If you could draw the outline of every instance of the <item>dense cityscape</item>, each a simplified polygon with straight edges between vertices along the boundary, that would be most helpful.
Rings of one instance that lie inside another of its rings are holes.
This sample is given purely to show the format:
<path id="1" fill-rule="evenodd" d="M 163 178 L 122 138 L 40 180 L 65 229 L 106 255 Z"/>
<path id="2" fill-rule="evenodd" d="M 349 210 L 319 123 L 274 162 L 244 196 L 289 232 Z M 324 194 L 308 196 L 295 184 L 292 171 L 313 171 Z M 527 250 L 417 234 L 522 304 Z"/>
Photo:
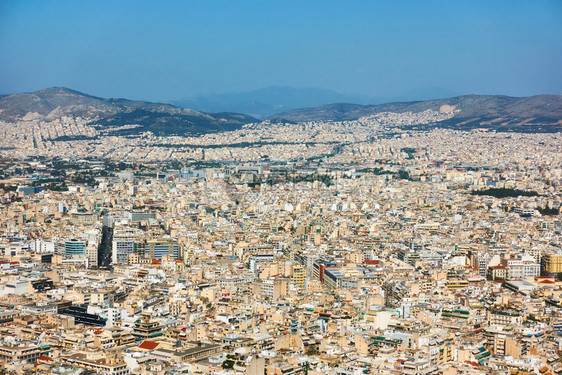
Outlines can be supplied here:
<path id="1" fill-rule="evenodd" d="M 562 221 L 560 217 L 562 174 L 562 134 L 500 133 L 479 128 L 469 132 L 442 129 L 416 130 L 416 126 L 448 119 L 455 111 L 451 107 L 440 112 L 384 113 L 350 122 L 252 123 L 239 130 L 189 137 L 142 134 L 136 137 L 100 134 L 95 127 L 69 118 L 43 123 L 33 119 L 3 126 L 0 226 L 2 261 L 0 352 L 3 371 L 19 373 L 68 374 L 96 373 L 113 374 L 352 374 L 561 373 L 562 325 Z"/>
<path id="2" fill-rule="evenodd" d="M 562 1 L 558 0 L 391 0 L 346 1 L 118 0 L 78 1 L 0 0 L 0 375 L 562 375 Z"/>

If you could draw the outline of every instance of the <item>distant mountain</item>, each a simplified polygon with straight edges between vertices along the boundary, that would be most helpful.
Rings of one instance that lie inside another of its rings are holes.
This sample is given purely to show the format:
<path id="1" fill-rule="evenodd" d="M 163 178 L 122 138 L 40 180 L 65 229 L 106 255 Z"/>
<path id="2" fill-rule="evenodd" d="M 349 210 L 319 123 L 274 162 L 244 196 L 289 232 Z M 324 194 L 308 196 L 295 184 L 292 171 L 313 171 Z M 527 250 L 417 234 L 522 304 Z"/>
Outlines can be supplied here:
<path id="1" fill-rule="evenodd" d="M 366 103 L 365 101 L 361 102 L 363 104 L 381 104 L 395 102 L 423 101 L 447 98 L 458 96 L 458 93 L 441 87 L 419 87 L 421 88 L 412 89 L 395 95 L 385 96 L 378 96 L 374 97 Z"/>
<path id="2" fill-rule="evenodd" d="M 400 102 L 377 105 L 337 104 L 330 104 L 312 108 L 305 108 L 287 111 L 271 117 L 276 119 L 280 118 L 292 121 L 337 121 L 352 120 L 382 112 L 393 112 L 397 113 L 412 112 L 416 113 L 430 109 L 436 111 L 455 109 L 459 111 L 453 118 L 439 123 L 439 127 L 444 127 L 464 130 L 478 128 L 491 128 L 500 131 L 525 131 L 553 132 L 562 131 L 562 95 L 543 95 L 519 98 L 515 97 L 491 95 L 467 95 L 444 99 L 410 102 Z"/>
<path id="3" fill-rule="evenodd" d="M 34 119 L 48 121 L 64 116 L 81 117 L 98 128 L 118 128 L 113 134 L 136 134 L 149 130 L 157 135 L 178 135 L 207 133 L 239 129 L 245 124 L 259 121 L 252 116 L 231 112 L 205 113 L 168 104 L 118 99 L 105 99 L 85 94 L 66 88 L 50 88 L 34 92 L 0 96 L 0 120 L 11 122 Z M 291 122 L 310 121 L 333 121 L 352 120 L 382 112 L 421 112 L 429 109 L 436 111 L 458 111 L 451 119 L 417 128 L 421 130 L 436 126 L 464 130 L 479 128 L 489 128 L 502 131 L 537 132 L 553 132 L 562 131 L 562 95 L 542 95 L 522 98 L 490 95 L 467 95 L 443 99 L 409 102 L 398 102 L 376 105 L 344 104 L 332 104 L 286 111 L 270 116 L 270 120 Z M 341 95 L 325 90 L 309 89 L 297 90 L 289 88 L 277 87 L 247 93 L 247 99 L 261 92 L 269 100 L 285 98 L 284 105 L 295 105 L 314 96 L 318 101 L 325 94 L 326 101 L 332 95 Z M 127 125 L 137 126 L 121 128 Z"/>
<path id="4" fill-rule="evenodd" d="M 0 120 L 12 122 L 20 120 L 26 120 L 39 119 L 48 121 L 64 116 L 83 117 L 93 124 L 102 127 L 120 127 L 126 125 L 139 125 L 135 128 L 119 130 L 116 134 L 134 134 L 145 131 L 151 131 L 158 135 L 200 133 L 214 132 L 237 129 L 245 124 L 259 121 L 254 118 L 243 114 L 229 113 L 204 113 L 167 104 L 128 100 L 124 99 L 103 99 L 66 88 L 56 87 L 29 93 L 14 94 L 0 97 Z"/>
<path id="5" fill-rule="evenodd" d="M 211 112 L 231 112 L 246 113 L 258 117 L 264 117 L 292 109 L 306 107 L 316 106 L 328 103 L 341 102 L 362 102 L 367 98 L 357 95 L 348 95 L 329 90 L 316 88 L 296 88 L 280 86 L 274 86 L 245 92 L 203 95 L 196 97 L 197 103 L 187 100 L 173 101 L 172 104 L 188 108 L 199 109 L 200 106 Z"/>

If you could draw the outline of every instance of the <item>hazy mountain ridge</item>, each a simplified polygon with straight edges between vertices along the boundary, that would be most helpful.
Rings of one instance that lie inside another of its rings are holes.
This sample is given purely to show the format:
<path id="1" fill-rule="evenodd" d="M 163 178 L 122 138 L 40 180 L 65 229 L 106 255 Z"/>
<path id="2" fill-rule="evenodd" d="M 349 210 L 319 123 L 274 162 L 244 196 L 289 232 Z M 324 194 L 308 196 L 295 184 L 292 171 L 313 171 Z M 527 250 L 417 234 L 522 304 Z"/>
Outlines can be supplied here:
<path id="1" fill-rule="evenodd" d="M 64 116 L 83 117 L 91 124 L 101 128 L 112 127 L 116 128 L 134 124 L 139 126 L 132 128 L 120 129 L 112 134 L 137 134 L 143 131 L 151 131 L 156 135 L 206 133 L 239 129 L 245 124 L 259 121 L 250 116 L 238 113 L 205 113 L 164 103 L 155 103 L 115 98 L 104 99 L 66 88 L 49 88 L 34 92 L 0 96 L 0 120 L 11 122 L 36 119 L 48 121 Z M 352 120 L 382 112 L 393 112 L 398 113 L 411 112 L 418 113 L 429 109 L 436 111 L 449 111 L 454 109 L 458 112 L 451 119 L 417 128 L 421 130 L 439 127 L 466 130 L 477 128 L 489 128 L 501 131 L 552 132 L 562 131 L 562 95 L 541 95 L 521 98 L 497 95 L 466 95 L 450 98 L 424 101 L 398 102 L 376 105 L 366 105 L 338 103 L 287 111 L 271 116 L 270 119 L 294 122 L 305 121 L 337 121 Z"/>
<path id="2" fill-rule="evenodd" d="M 97 125 L 115 127 L 133 124 L 141 125 L 137 128 L 119 131 L 126 134 L 137 133 L 141 131 L 151 131 L 156 134 L 170 134 L 203 133 L 236 129 L 247 123 L 258 122 L 255 118 L 242 114 L 218 113 L 204 113 L 167 104 L 128 100 L 119 98 L 104 99 L 66 88 L 57 87 L 40 90 L 35 92 L 9 95 L 0 98 L 0 120 L 11 122 L 27 119 L 35 119 L 50 120 L 64 116 L 82 117 Z"/>
<path id="3" fill-rule="evenodd" d="M 283 112 L 272 117 L 281 118 L 293 121 L 339 121 L 352 120 L 382 112 L 393 112 L 398 113 L 411 112 L 418 113 L 429 109 L 436 111 L 444 110 L 444 106 L 452 107 L 459 111 L 453 118 L 439 123 L 439 126 L 464 130 L 482 127 L 495 128 L 500 130 L 517 131 L 529 131 L 535 128 L 540 131 L 562 131 L 562 95 L 540 95 L 521 98 L 497 95 L 467 95 L 452 98 L 410 102 L 400 102 L 377 105 L 363 105 L 340 103 L 330 104 L 312 108 L 305 108 Z"/>
<path id="4" fill-rule="evenodd" d="M 188 108 L 200 108 L 199 105 L 211 112 L 218 111 L 239 112 L 261 117 L 268 116 L 291 109 L 316 106 L 327 103 L 344 102 L 361 102 L 365 100 L 365 97 L 358 95 L 350 95 L 344 94 L 331 90 L 316 88 L 297 88 L 282 86 L 273 86 L 260 89 L 242 92 L 225 93 L 201 95 L 196 97 L 197 103 L 189 100 L 180 100 L 170 102 L 173 104 Z"/>

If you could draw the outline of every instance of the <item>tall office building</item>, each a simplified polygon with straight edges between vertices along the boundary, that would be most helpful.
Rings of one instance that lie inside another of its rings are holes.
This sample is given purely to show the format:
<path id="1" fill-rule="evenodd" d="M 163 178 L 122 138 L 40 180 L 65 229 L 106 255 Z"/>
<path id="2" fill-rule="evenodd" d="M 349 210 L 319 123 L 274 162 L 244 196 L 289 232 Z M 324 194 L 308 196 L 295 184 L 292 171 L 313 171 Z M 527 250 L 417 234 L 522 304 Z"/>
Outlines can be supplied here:
<path id="1" fill-rule="evenodd" d="M 112 264 L 127 264 L 128 258 L 129 255 L 135 253 L 135 241 L 132 239 L 124 239 L 114 238 L 112 242 Z"/>
<path id="2" fill-rule="evenodd" d="M 159 239 L 155 240 L 151 240 L 147 242 L 147 252 L 150 259 L 161 259 L 165 256 L 171 256 L 175 259 L 181 259 L 181 255 L 178 243 L 176 240 L 168 239 Z"/>
<path id="3" fill-rule="evenodd" d="M 292 274 L 293 276 L 293 281 L 297 286 L 301 288 L 305 288 L 306 284 L 306 269 L 303 265 L 297 264 L 293 266 Z"/>
<path id="4" fill-rule="evenodd" d="M 89 243 L 85 240 L 79 240 L 75 238 L 71 239 L 64 242 L 64 255 L 68 257 L 70 257 L 78 255 L 86 255 L 86 251 L 87 243 Z"/>

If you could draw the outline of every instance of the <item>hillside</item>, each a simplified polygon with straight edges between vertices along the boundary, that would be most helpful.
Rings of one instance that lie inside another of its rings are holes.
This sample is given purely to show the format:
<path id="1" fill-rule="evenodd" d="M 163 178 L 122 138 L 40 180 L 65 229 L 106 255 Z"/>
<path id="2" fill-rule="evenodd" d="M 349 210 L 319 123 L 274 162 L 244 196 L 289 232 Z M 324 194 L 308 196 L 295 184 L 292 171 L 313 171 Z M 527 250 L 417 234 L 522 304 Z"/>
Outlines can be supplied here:
<path id="1" fill-rule="evenodd" d="M 312 108 L 306 108 L 282 112 L 272 117 L 286 119 L 292 121 L 337 121 L 352 120 L 382 112 L 393 112 L 397 113 L 412 112 L 416 113 L 431 110 L 437 111 L 454 109 L 458 111 L 453 118 L 439 123 L 440 127 L 452 128 L 465 130 L 477 128 L 491 128 L 499 131 L 544 132 L 551 132 L 562 131 L 562 95 L 543 95 L 519 98 L 515 97 L 482 95 L 467 95 L 452 98 L 413 102 L 401 102 L 378 105 L 330 104 Z"/>
<path id="2" fill-rule="evenodd" d="M 258 122 L 254 117 L 242 114 L 228 112 L 218 113 L 205 113 L 168 104 L 146 102 L 123 99 L 103 99 L 66 88 L 49 88 L 34 92 L 0 96 L 0 120 L 11 122 L 35 119 L 49 121 L 66 116 L 83 118 L 90 124 L 100 129 L 109 128 L 120 128 L 114 134 L 126 135 L 149 131 L 157 135 L 173 135 L 196 134 L 234 130 L 247 123 Z M 465 130 L 479 128 L 487 128 L 499 131 L 532 132 L 555 132 L 562 131 L 562 95 L 542 95 L 522 98 L 503 96 L 479 95 L 467 95 L 445 99 L 409 102 L 398 102 L 378 105 L 338 104 L 329 104 L 316 107 L 292 110 L 273 115 L 270 119 L 293 122 L 312 121 L 337 121 L 352 120 L 382 112 L 402 113 L 407 112 L 419 113 L 427 110 L 440 111 L 455 111 L 455 115 L 450 119 L 433 124 L 415 127 L 419 130 L 425 130 L 437 127 Z"/>
<path id="3" fill-rule="evenodd" d="M 34 92 L 9 95 L 0 97 L 0 120 L 11 122 L 36 119 L 47 121 L 65 116 L 82 117 L 94 125 L 102 127 L 120 127 L 126 125 L 139 125 L 133 129 L 119 130 L 117 134 L 132 134 L 144 131 L 151 131 L 157 135 L 216 132 L 237 129 L 245 124 L 258 121 L 253 117 L 241 114 L 229 113 L 204 113 L 167 104 L 145 102 L 122 99 L 105 99 L 96 97 L 65 88 L 49 88 Z"/>

